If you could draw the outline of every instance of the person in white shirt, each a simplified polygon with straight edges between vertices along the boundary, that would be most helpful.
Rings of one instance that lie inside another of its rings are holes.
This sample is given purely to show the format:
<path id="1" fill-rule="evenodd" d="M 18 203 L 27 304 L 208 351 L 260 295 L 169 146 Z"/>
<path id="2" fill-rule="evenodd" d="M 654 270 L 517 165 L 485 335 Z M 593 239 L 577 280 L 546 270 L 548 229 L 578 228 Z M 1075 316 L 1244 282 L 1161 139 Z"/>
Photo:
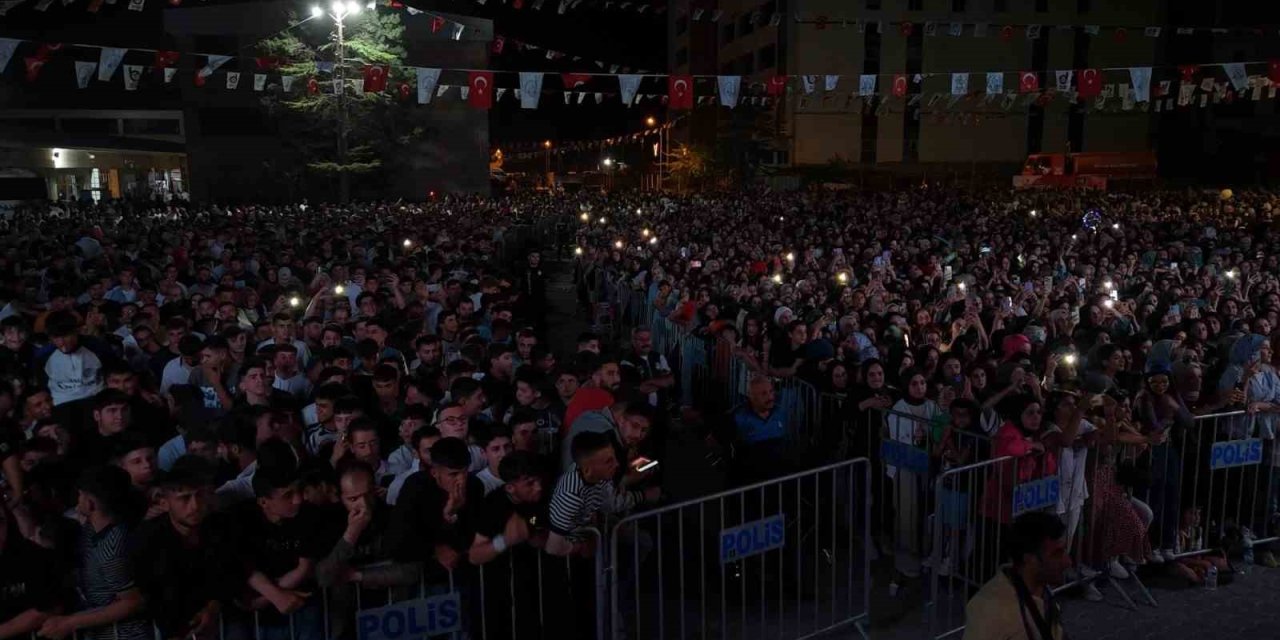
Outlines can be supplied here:
<path id="1" fill-rule="evenodd" d="M 476 442 L 483 450 L 486 462 L 486 466 L 475 474 L 484 486 L 486 495 L 501 487 L 504 483 L 499 474 L 499 465 L 503 459 L 513 451 L 510 427 L 499 423 L 489 424 L 484 429 L 477 429 Z"/>
<path id="2" fill-rule="evenodd" d="M 179 342 L 179 355 L 168 362 L 163 369 L 160 388 L 162 394 L 168 393 L 169 389 L 176 385 L 189 385 L 191 373 L 198 365 L 199 354 L 203 346 L 202 340 L 191 333 L 183 336 Z"/>
<path id="3" fill-rule="evenodd" d="M 280 312 L 272 316 L 271 326 L 273 337 L 258 344 L 256 350 L 261 350 L 268 346 L 288 344 L 294 346 L 296 355 L 300 368 L 304 371 L 309 368 L 311 361 L 311 353 L 305 342 L 296 338 L 295 332 L 296 324 L 293 316 L 286 312 Z"/>
<path id="4" fill-rule="evenodd" d="M 272 361 L 274 365 L 275 375 L 272 386 L 276 389 L 283 391 L 299 399 L 305 399 L 311 393 L 311 383 L 304 373 L 298 369 L 298 361 L 299 351 L 291 344 L 277 344 L 272 347 Z"/>
<path id="5" fill-rule="evenodd" d="M 393 475 L 397 475 L 413 467 L 418 458 L 418 454 L 412 443 L 414 433 L 430 422 L 430 415 L 427 409 L 419 405 L 410 405 L 405 407 L 398 429 L 398 434 L 402 442 L 388 457 L 387 464 L 388 472 Z"/>
<path id="6" fill-rule="evenodd" d="M 90 350 L 80 343 L 79 330 L 80 320 L 70 311 L 59 311 L 50 314 L 46 322 L 46 330 L 55 349 L 48 357 L 42 368 L 55 407 L 92 398 L 104 387 L 101 360 Z"/>

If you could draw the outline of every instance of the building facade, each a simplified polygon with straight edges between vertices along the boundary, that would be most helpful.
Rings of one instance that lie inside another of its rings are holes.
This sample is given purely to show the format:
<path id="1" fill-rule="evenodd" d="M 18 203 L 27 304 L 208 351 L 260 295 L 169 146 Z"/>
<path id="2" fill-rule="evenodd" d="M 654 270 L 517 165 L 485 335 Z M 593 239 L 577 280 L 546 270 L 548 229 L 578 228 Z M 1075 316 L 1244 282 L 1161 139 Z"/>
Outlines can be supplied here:
<path id="1" fill-rule="evenodd" d="M 1184 131 L 1190 119 L 1213 118 L 1202 113 L 1157 113 L 1148 105 L 1123 106 L 1122 92 L 1129 86 L 1128 67 L 1171 65 L 1193 62 L 1267 59 L 1266 39 L 1254 38 L 1246 49 L 1232 45 L 1234 36 L 1205 33 L 1173 38 L 1176 25 L 1238 24 L 1249 17 L 1224 15 L 1224 2 L 1061 0 L 710 0 L 678 0 L 669 12 L 669 60 L 672 73 L 743 76 L 743 86 L 754 85 L 756 96 L 769 77 L 789 76 L 788 96 L 771 106 L 739 106 L 764 111 L 772 126 L 755 133 L 772 149 L 763 159 L 785 166 L 819 165 L 835 160 L 864 164 L 1016 164 L 1036 152 L 1155 150 L 1163 144 L 1159 130 Z M 985 95 L 986 72 L 1003 71 L 1005 93 L 1017 93 L 1019 71 L 1034 70 L 1041 87 L 1054 87 L 1056 70 L 1104 69 L 1105 90 L 1117 92 L 1102 109 L 1059 95 L 1037 104 L 1030 95 L 994 98 Z M 724 136 L 725 122 L 734 117 L 727 107 L 703 108 L 676 135 L 677 139 L 707 145 Z M 874 100 L 858 98 L 860 75 L 878 74 Z M 968 95 L 955 100 L 951 91 L 952 73 L 968 72 Z M 905 97 L 892 96 L 892 78 L 899 73 L 909 77 Z M 1249 117 L 1274 114 L 1274 105 L 1260 103 L 1250 106 Z M 1273 118 L 1233 126 L 1271 129 Z M 807 94 L 799 76 L 813 76 L 815 89 Z M 833 91 L 825 91 L 825 76 L 840 77 Z M 1141 25 L 1161 26 L 1160 38 L 1145 32 Z M 703 82 L 698 92 L 713 95 L 714 82 Z M 1039 37 L 1027 37 L 1031 25 L 1039 25 Z M 1099 34 L 1089 34 L 1091 24 L 1102 27 Z"/>

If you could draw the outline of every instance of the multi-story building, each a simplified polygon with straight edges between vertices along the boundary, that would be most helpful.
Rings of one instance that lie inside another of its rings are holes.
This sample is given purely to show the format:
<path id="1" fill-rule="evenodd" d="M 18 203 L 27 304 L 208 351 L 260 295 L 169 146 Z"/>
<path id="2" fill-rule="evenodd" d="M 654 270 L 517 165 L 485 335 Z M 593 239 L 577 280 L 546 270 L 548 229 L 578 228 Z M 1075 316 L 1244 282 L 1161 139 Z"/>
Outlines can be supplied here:
<path id="1" fill-rule="evenodd" d="M 671 72 L 701 75 L 740 75 L 757 88 L 773 76 L 789 76 L 788 97 L 764 108 L 771 125 L 760 135 L 773 150 L 761 159 L 791 166 L 823 164 L 835 159 L 867 164 L 904 163 L 1019 163 L 1030 153 L 1070 151 L 1128 151 L 1156 149 L 1160 127 L 1185 129 L 1189 124 L 1178 119 L 1205 117 L 1195 113 L 1157 113 L 1149 106 L 1122 107 L 1121 92 L 1130 84 L 1126 67 L 1259 59 L 1258 36 L 1249 50 L 1223 51 L 1231 37 L 1197 29 L 1193 35 L 1176 35 L 1177 25 L 1212 26 L 1248 18 L 1222 15 L 1223 0 L 1191 5 L 1178 0 L 772 0 L 677 0 L 670 11 L 668 36 Z M 1020 71 L 1035 70 L 1041 87 L 1054 87 L 1056 70 L 1105 69 L 1103 82 L 1117 92 L 1103 109 L 1058 95 L 1040 105 L 1027 96 L 992 99 L 985 95 L 986 72 L 1004 71 L 1004 92 L 1017 92 Z M 702 108 L 675 137 L 708 145 L 734 115 L 725 107 Z M 860 75 L 878 74 L 875 99 L 858 98 Z M 968 97 L 951 97 L 951 73 L 968 72 Z M 901 73 L 909 78 L 905 97 L 892 96 L 892 78 Z M 815 76 L 815 91 L 807 95 L 799 76 Z M 827 75 L 840 76 L 834 91 L 823 90 Z M 1274 107 L 1258 104 L 1249 114 L 1274 114 Z M 1161 36 L 1153 37 L 1142 26 L 1161 26 Z M 1030 25 L 1039 25 L 1039 37 L 1027 37 Z M 716 90 L 708 82 L 698 90 L 706 95 Z M 738 109 L 763 109 L 747 104 Z"/>

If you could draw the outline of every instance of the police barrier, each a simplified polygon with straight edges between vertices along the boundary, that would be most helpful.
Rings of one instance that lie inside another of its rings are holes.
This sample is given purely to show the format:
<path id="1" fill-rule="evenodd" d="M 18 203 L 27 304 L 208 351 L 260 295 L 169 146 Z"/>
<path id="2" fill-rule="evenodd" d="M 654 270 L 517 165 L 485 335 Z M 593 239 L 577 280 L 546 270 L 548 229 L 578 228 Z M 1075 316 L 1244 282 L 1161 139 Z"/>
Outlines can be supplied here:
<path id="1" fill-rule="evenodd" d="M 984 584 L 996 575 L 1004 559 L 1005 538 L 1014 517 L 1030 511 L 1055 510 L 1062 492 L 1054 455 L 1040 453 L 1033 453 L 1019 457 L 1004 456 L 954 467 L 940 473 L 933 485 L 935 500 L 932 518 L 932 539 L 930 561 L 929 629 L 935 639 L 961 632 L 964 627 L 964 608 L 969 598 Z"/>
<path id="2" fill-rule="evenodd" d="M 837 628 L 855 624 L 864 635 L 870 595 L 870 549 L 868 519 L 869 470 L 866 458 L 846 461 L 634 515 L 620 521 L 610 537 L 609 589 L 613 638 L 721 638 L 754 637 L 807 638 Z"/>

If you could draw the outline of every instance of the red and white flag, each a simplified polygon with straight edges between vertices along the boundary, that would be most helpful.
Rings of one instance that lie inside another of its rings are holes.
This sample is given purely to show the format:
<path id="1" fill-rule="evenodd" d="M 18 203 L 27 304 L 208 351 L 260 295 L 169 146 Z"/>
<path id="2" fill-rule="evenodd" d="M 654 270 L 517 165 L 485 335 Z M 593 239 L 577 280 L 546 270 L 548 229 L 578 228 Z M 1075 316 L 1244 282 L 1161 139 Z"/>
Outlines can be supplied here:
<path id="1" fill-rule="evenodd" d="M 364 78 L 363 86 L 364 92 L 371 93 L 379 93 L 385 91 L 387 84 L 387 76 L 388 68 L 383 65 L 366 65 L 364 69 Z"/>
<path id="2" fill-rule="evenodd" d="M 668 91 L 669 101 L 668 106 L 672 109 L 692 109 L 694 104 L 693 79 L 691 75 L 671 75 L 668 79 Z"/>
<path id="3" fill-rule="evenodd" d="M 777 97 L 785 95 L 788 82 L 788 76 L 784 75 L 775 75 L 769 79 L 766 90 L 769 96 Z"/>
<path id="4" fill-rule="evenodd" d="M 1083 99 L 1090 99 L 1099 95 L 1102 90 L 1102 77 L 1099 69 L 1091 68 L 1079 70 L 1076 75 L 1077 79 L 1077 89 L 1079 97 Z"/>
<path id="5" fill-rule="evenodd" d="M 493 73 L 486 71 L 478 71 L 469 73 L 469 89 L 468 102 L 472 107 L 480 109 L 488 109 L 492 107 L 493 91 Z"/>
<path id="6" fill-rule="evenodd" d="M 908 77 L 904 74 L 899 74 L 894 76 L 891 91 L 893 96 L 900 98 L 906 96 L 908 89 Z"/>
<path id="7" fill-rule="evenodd" d="M 1019 75 L 1019 93 L 1031 93 L 1039 90 L 1039 78 L 1037 73 L 1033 71 L 1021 71 Z"/>
<path id="8" fill-rule="evenodd" d="M 584 85 L 591 79 L 592 75 L 583 73 L 561 73 L 564 90 L 570 90 L 575 89 Z"/>

